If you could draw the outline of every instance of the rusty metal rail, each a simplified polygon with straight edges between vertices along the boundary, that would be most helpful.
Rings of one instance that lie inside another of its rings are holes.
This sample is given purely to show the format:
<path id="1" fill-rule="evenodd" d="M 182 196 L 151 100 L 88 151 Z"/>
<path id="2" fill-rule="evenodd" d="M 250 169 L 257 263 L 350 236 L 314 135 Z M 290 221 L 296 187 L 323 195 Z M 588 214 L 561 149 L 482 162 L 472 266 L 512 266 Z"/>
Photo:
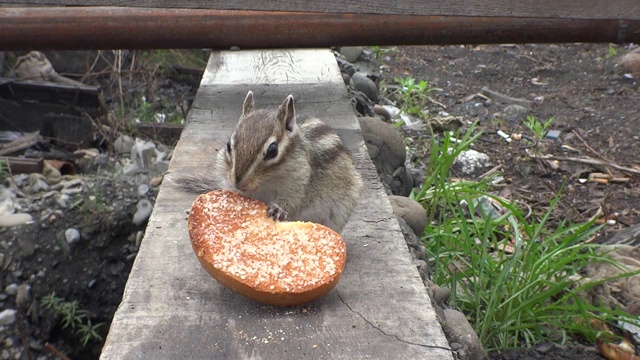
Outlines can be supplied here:
<path id="1" fill-rule="evenodd" d="M 97 49 L 205 48 L 226 49 L 235 46 L 245 49 L 266 48 L 319 47 L 354 45 L 420 45 L 522 43 L 603 42 L 621 43 L 640 42 L 640 20 L 600 19 L 566 19 L 519 17 L 483 17 L 361 14 L 183 9 L 106 7 L 0 7 L 0 50 Z"/>

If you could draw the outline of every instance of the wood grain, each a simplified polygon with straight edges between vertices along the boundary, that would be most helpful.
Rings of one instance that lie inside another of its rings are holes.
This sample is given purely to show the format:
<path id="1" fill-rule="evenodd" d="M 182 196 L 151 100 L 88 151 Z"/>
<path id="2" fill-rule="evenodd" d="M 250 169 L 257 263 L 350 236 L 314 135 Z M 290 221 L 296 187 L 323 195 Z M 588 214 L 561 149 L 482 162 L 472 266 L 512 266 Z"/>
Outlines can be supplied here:
<path id="1" fill-rule="evenodd" d="M 544 17 L 549 18 L 584 19 L 640 19 L 640 7 L 637 0 L 612 0 L 608 1 L 594 0 L 482 0 L 471 1 L 465 0 L 376 0 L 360 1 L 356 0 L 334 1 L 286 0 L 259 1 L 249 0 L 154 0 L 136 1 L 112 0 L 0 0 L 0 5 L 7 4 L 97 6 L 157 7 L 170 8 L 199 8 L 225 10 L 295 11 L 367 14 L 470 16 Z"/>
<path id="2" fill-rule="evenodd" d="M 257 106 L 277 105 L 289 94 L 297 95 L 297 111 L 320 117 L 337 126 L 353 154 L 355 162 L 365 181 L 366 189 L 356 211 L 342 233 L 349 249 L 346 269 L 336 288 L 326 296 L 308 305 L 285 309 L 261 305 L 241 297 L 215 282 L 198 263 L 188 237 L 185 211 L 196 197 L 180 192 L 167 182 L 162 185 L 142 243 L 126 286 L 122 302 L 116 313 L 100 359 L 291 359 L 314 358 L 337 359 L 452 359 L 447 343 L 398 225 L 376 171 L 369 157 L 332 53 L 327 50 L 303 51 L 214 52 L 170 165 L 170 173 L 186 172 L 210 167 L 217 149 L 224 144 L 240 113 L 241 103 L 248 89 L 255 91 Z M 273 66 L 272 61 L 256 61 L 276 58 L 283 62 Z M 229 69 L 249 72 L 218 74 Z"/>

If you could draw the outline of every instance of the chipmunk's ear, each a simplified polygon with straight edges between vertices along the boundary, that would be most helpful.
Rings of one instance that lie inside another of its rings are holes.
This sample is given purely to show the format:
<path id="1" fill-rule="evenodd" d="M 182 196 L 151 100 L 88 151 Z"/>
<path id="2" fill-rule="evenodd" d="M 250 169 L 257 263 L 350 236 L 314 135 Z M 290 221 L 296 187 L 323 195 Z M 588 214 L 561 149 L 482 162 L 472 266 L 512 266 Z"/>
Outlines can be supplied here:
<path id="1" fill-rule="evenodd" d="M 242 112 L 242 116 L 247 115 L 254 111 L 255 106 L 254 97 L 252 91 L 249 91 L 246 96 L 243 105 Z"/>
<path id="2" fill-rule="evenodd" d="M 293 95 L 288 95 L 284 102 L 280 106 L 277 113 L 277 119 L 283 124 L 284 124 L 286 129 L 291 132 L 295 131 L 297 129 Z"/>

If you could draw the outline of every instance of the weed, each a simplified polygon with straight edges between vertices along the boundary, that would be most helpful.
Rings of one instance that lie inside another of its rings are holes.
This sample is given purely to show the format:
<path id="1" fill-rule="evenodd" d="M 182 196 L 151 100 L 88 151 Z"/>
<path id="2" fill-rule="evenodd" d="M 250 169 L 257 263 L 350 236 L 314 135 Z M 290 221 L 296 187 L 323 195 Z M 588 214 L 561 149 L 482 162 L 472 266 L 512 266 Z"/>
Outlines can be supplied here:
<path id="1" fill-rule="evenodd" d="M 606 59 L 609 59 L 614 57 L 618 55 L 617 49 L 615 44 L 609 43 L 611 44 L 608 44 L 607 54 L 605 56 Z"/>
<path id="2" fill-rule="evenodd" d="M 371 46 L 369 47 L 374 55 L 376 60 L 378 60 L 383 56 L 391 52 L 396 51 L 397 51 L 397 47 L 383 48 L 380 46 Z"/>
<path id="3" fill-rule="evenodd" d="M 397 77 L 394 79 L 399 85 L 399 92 L 402 104 L 401 110 L 410 115 L 422 118 L 426 118 L 423 108 L 424 108 L 429 98 L 429 93 L 434 91 L 426 80 L 416 81 L 413 77 L 409 76 L 405 78 Z"/>
<path id="4" fill-rule="evenodd" d="M 89 341 L 103 341 L 103 337 L 96 331 L 104 325 L 104 323 L 92 324 L 89 312 L 79 308 L 78 301 L 66 301 L 62 298 L 56 296 L 55 291 L 41 299 L 41 307 L 52 310 L 56 316 L 60 317 L 63 329 L 70 329 L 78 338 L 85 347 Z"/>
<path id="5" fill-rule="evenodd" d="M 473 127 L 464 134 L 455 136 L 460 142 L 452 142 L 450 133 L 432 145 L 428 176 L 419 192 L 411 195 L 426 207 L 431 218 L 422 236 L 433 271 L 432 279 L 437 285 L 449 287 L 452 293 L 449 305 L 463 312 L 471 322 L 487 351 L 533 345 L 542 341 L 565 342 L 570 335 L 580 335 L 593 342 L 597 333 L 589 325 L 592 318 L 612 322 L 619 321 L 637 324 L 638 320 L 624 312 L 590 304 L 580 295 L 610 279 L 595 281 L 585 280 L 576 275 L 589 264 L 605 262 L 620 266 L 606 255 L 613 248 L 586 242 L 602 228 L 591 223 L 569 224 L 551 219 L 551 213 L 559 198 L 559 194 L 552 200 L 549 208 L 540 214 L 527 216 L 516 206 L 488 192 L 488 182 L 447 182 L 448 170 L 458 154 L 469 147 L 477 137 Z M 625 272 L 615 278 L 631 276 L 638 273 Z"/>
<path id="6" fill-rule="evenodd" d="M 532 131 L 537 139 L 542 139 L 545 135 L 547 130 L 556 118 L 552 117 L 541 123 L 535 116 L 528 115 L 524 123 L 527 128 Z"/>

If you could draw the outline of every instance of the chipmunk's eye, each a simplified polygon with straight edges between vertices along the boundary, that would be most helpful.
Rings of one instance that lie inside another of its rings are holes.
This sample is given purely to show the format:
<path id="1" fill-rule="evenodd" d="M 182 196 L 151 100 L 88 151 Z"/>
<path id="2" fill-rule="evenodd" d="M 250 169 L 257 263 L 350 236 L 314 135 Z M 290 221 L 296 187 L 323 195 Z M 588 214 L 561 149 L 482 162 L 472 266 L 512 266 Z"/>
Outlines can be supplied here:
<path id="1" fill-rule="evenodd" d="M 229 140 L 226 145 L 226 147 L 227 153 L 231 153 L 231 145 Z"/>
<path id="2" fill-rule="evenodd" d="M 274 142 L 270 144 L 265 155 L 265 160 L 273 159 L 274 158 L 278 155 L 278 151 L 277 144 Z"/>

